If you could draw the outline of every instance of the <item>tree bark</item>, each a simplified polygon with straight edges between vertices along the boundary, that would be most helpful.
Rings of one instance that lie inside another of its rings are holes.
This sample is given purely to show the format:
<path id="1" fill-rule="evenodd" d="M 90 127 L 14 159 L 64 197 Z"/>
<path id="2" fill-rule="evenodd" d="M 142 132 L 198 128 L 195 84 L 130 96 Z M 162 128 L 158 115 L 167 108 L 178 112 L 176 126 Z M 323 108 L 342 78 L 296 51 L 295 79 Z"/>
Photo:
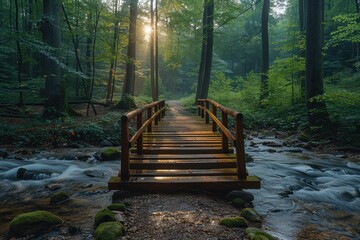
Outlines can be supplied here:
<path id="1" fill-rule="evenodd" d="M 203 37 L 202 48 L 201 59 L 199 69 L 199 73 L 197 91 L 195 102 L 197 104 L 197 99 L 202 98 L 208 98 L 208 91 L 210 83 L 211 70 L 212 66 L 213 42 L 213 32 L 214 26 L 213 22 L 214 18 L 214 0 L 204 0 L 203 26 Z"/>
<path id="2" fill-rule="evenodd" d="M 306 38 L 306 0 L 299 0 L 299 25 L 300 37 L 301 39 Z M 300 80 L 300 95 L 303 101 L 304 99 L 305 101 L 306 92 L 305 83 L 306 75 L 305 71 L 301 71 L 299 74 Z M 305 50 L 300 49 L 299 56 L 303 58 L 305 58 Z"/>
<path id="3" fill-rule="evenodd" d="M 107 102 L 111 102 L 113 92 L 115 75 L 116 61 L 116 57 L 118 53 L 117 50 L 118 41 L 119 29 L 119 19 L 118 0 L 115 0 L 114 13 L 115 20 L 114 21 L 114 26 L 113 39 L 111 53 L 112 51 L 112 57 L 111 59 L 109 77 L 107 83 L 107 93 L 106 100 Z"/>
<path id="4" fill-rule="evenodd" d="M 66 111 L 66 87 L 61 75 L 60 60 L 61 62 L 61 35 L 60 20 L 61 4 L 59 0 L 44 0 L 43 3 L 42 31 L 43 35 L 43 42 L 53 49 L 47 52 L 43 56 L 42 63 L 42 67 L 43 75 L 45 79 L 45 92 L 48 99 L 46 104 L 47 108 L 55 108 L 56 112 L 62 113 Z"/>
<path id="5" fill-rule="evenodd" d="M 133 108 L 135 104 L 132 98 L 134 94 L 135 77 L 136 63 L 136 28 L 137 12 L 137 8 L 138 0 L 130 0 L 130 13 L 129 36 L 129 40 L 127 56 L 128 58 L 126 66 L 126 75 L 124 83 L 122 96 L 118 106 L 119 108 L 127 110 Z"/>
<path id="6" fill-rule="evenodd" d="M 158 101 L 159 96 L 160 92 L 159 94 L 159 51 L 158 26 L 159 19 L 158 10 L 158 0 L 155 0 L 155 60 L 154 58 L 155 64 L 155 87 L 157 99 Z"/>
<path id="7" fill-rule="evenodd" d="M 328 115 L 325 100 L 321 98 L 324 92 L 323 85 L 323 58 L 322 54 L 323 40 L 323 28 L 322 24 L 324 11 L 324 4 L 323 0 L 316 1 L 312 0 L 307 0 L 306 47 L 306 102 L 309 125 L 312 127 L 325 127 L 329 122 L 329 117 Z"/>
<path id="8" fill-rule="evenodd" d="M 156 90 L 155 73 L 155 51 L 154 53 L 155 47 L 155 42 L 154 23 L 154 7 L 153 0 L 150 0 L 150 26 L 151 30 L 150 35 L 150 73 L 151 88 L 152 98 L 153 101 L 157 101 L 158 97 L 157 96 Z"/>
<path id="9" fill-rule="evenodd" d="M 260 95 L 260 101 L 259 105 L 264 107 L 264 100 L 268 99 L 269 93 L 269 79 L 268 75 L 269 69 L 269 39 L 268 26 L 269 18 L 270 4 L 270 0 L 264 0 L 263 4 L 262 13 L 262 24 L 261 29 L 262 27 L 262 70 L 261 74 Z"/>
<path id="10" fill-rule="evenodd" d="M 18 0 L 15 0 L 15 16 L 16 14 L 15 26 L 17 37 L 16 41 L 17 51 L 17 55 L 18 69 L 17 73 L 19 88 L 19 106 L 23 106 L 24 104 L 23 94 L 22 89 L 22 79 L 21 72 L 23 59 L 22 56 L 22 52 L 20 44 L 20 38 L 19 19 L 19 7 Z"/>

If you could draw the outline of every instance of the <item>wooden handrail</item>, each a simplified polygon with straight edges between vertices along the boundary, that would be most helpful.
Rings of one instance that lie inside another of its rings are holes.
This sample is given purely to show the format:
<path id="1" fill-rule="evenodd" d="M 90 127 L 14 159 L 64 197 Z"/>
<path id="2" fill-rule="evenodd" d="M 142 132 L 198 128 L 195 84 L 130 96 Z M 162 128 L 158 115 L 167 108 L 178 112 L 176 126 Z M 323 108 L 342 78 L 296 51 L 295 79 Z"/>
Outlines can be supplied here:
<path id="1" fill-rule="evenodd" d="M 205 123 L 208 124 L 209 122 L 209 116 L 212 120 L 212 131 L 217 131 L 217 126 L 219 127 L 222 135 L 222 151 L 227 154 L 228 150 L 228 140 L 235 146 L 237 166 L 237 174 L 239 179 L 246 179 L 247 175 L 245 157 L 244 139 L 243 128 L 243 114 L 240 113 L 232 109 L 224 107 L 224 106 L 210 99 L 198 99 L 198 115 L 205 119 Z M 232 134 L 228 128 L 228 116 L 234 117 L 235 123 L 235 135 Z M 221 121 L 217 117 L 217 109 L 221 110 Z M 212 107 L 212 110 L 210 110 L 210 103 Z"/>
<path id="2" fill-rule="evenodd" d="M 156 126 L 161 119 L 161 118 L 165 116 L 165 102 L 166 101 L 162 100 L 145 105 L 137 109 L 125 114 L 121 118 L 121 169 L 118 176 L 121 176 L 121 180 L 125 181 L 129 180 L 130 174 L 129 176 L 130 170 L 129 165 L 130 151 L 131 147 L 133 146 L 136 141 L 137 145 L 137 153 L 142 155 L 143 149 L 143 134 L 147 128 L 150 133 L 152 130 L 151 126 L 154 121 Z M 137 117 L 137 130 L 130 139 L 129 131 L 129 121 Z M 143 122 L 144 111 L 147 113 L 147 121 Z"/>

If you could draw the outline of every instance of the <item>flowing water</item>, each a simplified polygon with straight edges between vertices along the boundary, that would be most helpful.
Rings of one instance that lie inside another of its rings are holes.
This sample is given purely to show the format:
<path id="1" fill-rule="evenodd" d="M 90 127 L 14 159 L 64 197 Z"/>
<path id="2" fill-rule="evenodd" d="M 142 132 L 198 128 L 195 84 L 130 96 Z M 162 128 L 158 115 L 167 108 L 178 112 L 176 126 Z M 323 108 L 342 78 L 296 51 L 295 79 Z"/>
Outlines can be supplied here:
<path id="1" fill-rule="evenodd" d="M 282 143 L 275 138 L 269 137 L 265 139 L 255 138 L 247 142 L 246 151 L 255 161 L 248 163 L 248 169 L 251 175 L 258 175 L 262 180 L 262 188 L 258 190 L 250 190 L 255 196 L 254 206 L 257 211 L 265 216 L 264 225 L 265 229 L 281 239 L 360 239 L 360 165 L 355 162 L 351 162 L 334 155 L 317 154 L 301 149 L 286 147 L 268 147 L 268 142 Z M 60 160 L 60 155 L 49 156 L 49 153 L 39 153 L 26 160 L 2 159 L 0 165 L 0 239 L 6 237 L 9 224 L 13 217 L 21 213 L 39 209 L 48 210 L 58 215 L 75 226 L 81 227 L 83 233 L 79 239 L 92 239 L 93 219 L 96 211 L 111 203 L 111 192 L 107 191 L 108 176 L 116 175 L 119 169 L 119 161 L 101 163 L 95 160 L 95 150 L 70 150 L 65 153 L 71 157 Z M 50 206 L 49 197 L 56 191 L 64 191 L 70 193 L 72 202 L 59 206 Z M 87 160 L 71 160 L 78 154 L 88 156 Z M 18 174 L 20 168 L 27 169 L 22 175 Z"/>

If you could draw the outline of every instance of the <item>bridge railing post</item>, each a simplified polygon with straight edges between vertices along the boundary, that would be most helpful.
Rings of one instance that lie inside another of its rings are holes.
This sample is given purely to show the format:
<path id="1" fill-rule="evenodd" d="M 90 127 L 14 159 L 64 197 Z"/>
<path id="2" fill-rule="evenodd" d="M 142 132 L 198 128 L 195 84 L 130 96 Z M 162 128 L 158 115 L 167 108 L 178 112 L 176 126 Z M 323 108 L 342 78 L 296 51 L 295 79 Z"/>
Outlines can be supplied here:
<path id="1" fill-rule="evenodd" d="M 243 115 L 239 113 L 237 115 L 235 119 L 235 132 L 236 136 L 235 147 L 236 152 L 237 168 L 237 174 L 239 179 L 246 179 L 247 175 L 246 169 L 245 154 L 244 140 L 243 125 Z"/>
<path id="2" fill-rule="evenodd" d="M 222 152 L 224 153 L 228 153 L 228 148 L 229 144 L 228 139 L 224 132 L 222 132 Z M 228 129 L 228 117 L 227 113 L 226 113 L 222 111 L 221 110 L 222 114 L 222 123 L 226 129 L 227 127 Z"/>
<path id="3" fill-rule="evenodd" d="M 198 116 L 202 115 L 201 114 L 201 110 L 202 109 L 198 108 Z M 201 101 L 199 100 L 197 101 L 198 105 L 201 105 Z"/>
<path id="4" fill-rule="evenodd" d="M 137 154 L 142 154 L 143 152 L 143 134 L 141 134 L 137 140 Z M 143 112 L 141 111 L 137 116 L 137 130 L 138 130 L 142 127 L 143 123 Z"/>
<path id="5" fill-rule="evenodd" d="M 165 102 L 164 99 L 161 103 L 161 108 L 164 108 L 164 110 L 163 110 L 161 115 L 163 119 L 164 116 L 165 118 Z"/>
<path id="6" fill-rule="evenodd" d="M 159 120 L 159 116 L 158 114 L 155 118 L 155 126 L 158 125 Z M 154 113 L 158 113 L 157 112 L 159 109 L 158 104 L 156 104 L 154 108 Z"/>
<path id="7" fill-rule="evenodd" d="M 130 149 L 129 142 L 129 134 L 128 121 L 128 117 L 126 116 L 122 116 L 121 121 L 121 130 L 122 128 L 121 137 L 121 180 L 123 181 L 127 181 L 129 178 L 129 153 Z"/>
<path id="8" fill-rule="evenodd" d="M 209 115 L 207 111 L 206 110 L 205 119 L 205 123 L 208 124 L 209 124 Z M 205 103 L 206 105 L 206 109 L 209 110 L 210 109 L 209 104 L 210 104 L 208 100 L 207 99 Z"/>
<path id="9" fill-rule="evenodd" d="M 147 120 L 149 120 L 152 116 L 152 108 L 148 108 L 147 113 Z M 150 123 L 147 128 L 148 133 L 149 132 L 152 132 L 152 124 Z"/>
<path id="10" fill-rule="evenodd" d="M 204 118 L 205 112 L 203 108 L 201 110 L 201 118 Z M 204 101 L 201 101 L 200 104 L 201 107 L 204 107 Z"/>
<path id="11" fill-rule="evenodd" d="M 217 115 L 217 108 L 214 103 L 213 105 L 212 103 L 212 113 L 215 117 L 216 119 Z M 215 121 L 213 119 L 212 124 L 212 131 L 215 132 L 217 131 L 217 125 Z"/>

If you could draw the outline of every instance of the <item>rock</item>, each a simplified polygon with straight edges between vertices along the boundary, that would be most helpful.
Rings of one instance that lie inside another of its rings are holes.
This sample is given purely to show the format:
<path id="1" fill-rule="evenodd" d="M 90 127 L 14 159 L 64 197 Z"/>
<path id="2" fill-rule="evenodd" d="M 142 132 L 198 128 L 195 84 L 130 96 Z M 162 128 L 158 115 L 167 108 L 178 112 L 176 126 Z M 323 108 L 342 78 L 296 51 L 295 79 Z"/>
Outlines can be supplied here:
<path id="1" fill-rule="evenodd" d="M 52 174 L 53 173 L 47 170 L 29 170 L 25 168 L 19 168 L 17 172 L 17 179 L 26 180 L 38 180 L 47 179 L 51 177 Z"/>
<path id="2" fill-rule="evenodd" d="M 244 201 L 249 203 L 253 201 L 254 199 L 254 198 L 253 194 L 250 193 L 245 191 L 239 190 L 234 190 L 226 195 L 226 197 L 227 199 L 232 201 L 233 200 L 236 198 L 240 198 Z"/>
<path id="3" fill-rule="evenodd" d="M 116 203 L 112 204 L 106 208 L 112 211 L 119 211 L 124 212 L 126 210 L 126 206 L 124 204 L 120 203 Z"/>
<path id="4" fill-rule="evenodd" d="M 86 176 L 93 177 L 97 177 L 99 178 L 104 177 L 105 174 L 103 174 L 105 173 L 98 170 L 85 170 L 84 173 Z"/>
<path id="5" fill-rule="evenodd" d="M 103 150 L 100 155 L 102 161 L 108 161 L 115 160 L 119 160 L 121 155 L 120 151 L 115 148 L 107 148 Z"/>
<path id="6" fill-rule="evenodd" d="M 250 208 L 244 208 L 243 210 L 242 208 L 240 215 L 241 213 L 241 216 L 245 218 L 247 220 L 251 222 L 261 222 L 262 220 L 262 218 L 254 209 Z"/>
<path id="7" fill-rule="evenodd" d="M 252 158 L 253 157 L 248 154 L 245 154 L 245 159 L 246 163 L 253 162 L 254 162 L 254 159 Z"/>
<path id="8" fill-rule="evenodd" d="M 122 213 L 118 213 L 115 215 L 115 219 L 118 223 L 119 222 L 123 224 L 125 223 L 125 219 L 123 214 Z"/>
<path id="9" fill-rule="evenodd" d="M 248 225 L 247 220 L 242 217 L 237 217 L 233 218 L 225 218 L 220 221 L 220 225 L 222 225 L 226 227 L 232 228 L 233 227 L 247 227 Z"/>
<path id="10" fill-rule="evenodd" d="M 86 161 L 92 156 L 85 155 L 78 155 L 77 158 L 78 160 L 82 161 Z"/>
<path id="11" fill-rule="evenodd" d="M 65 155 L 61 157 L 60 156 L 60 160 L 77 160 L 77 157 L 73 155 Z"/>
<path id="12" fill-rule="evenodd" d="M 242 209 L 243 208 L 248 204 L 240 198 L 236 198 L 232 200 L 232 202 L 234 206 L 234 207 Z"/>
<path id="13" fill-rule="evenodd" d="M 35 211 L 33 212 L 25 213 L 17 216 L 11 221 L 9 229 L 9 235 L 12 236 L 18 237 L 37 234 L 44 232 L 49 231 L 53 226 L 62 224 L 63 220 L 57 216 L 51 213 L 44 211 Z"/>
<path id="14" fill-rule="evenodd" d="M 126 230 L 124 226 L 121 223 L 117 222 L 104 222 L 106 223 L 101 223 L 96 229 L 94 234 L 95 240 L 116 240 L 121 236 L 125 235 Z"/>
<path id="15" fill-rule="evenodd" d="M 112 147 L 113 145 L 113 143 L 107 140 L 102 140 L 100 144 L 102 148 L 103 147 Z"/>
<path id="16" fill-rule="evenodd" d="M 95 225 L 97 226 L 101 224 L 101 223 L 115 221 L 115 215 L 111 210 L 107 209 L 104 209 L 97 212 L 95 218 Z"/>
<path id="17" fill-rule="evenodd" d="M 56 192 L 58 193 L 54 193 L 51 197 L 50 200 L 50 204 L 53 205 L 59 205 L 70 200 L 70 197 L 68 193 L 64 192 Z"/>
<path id="18" fill-rule="evenodd" d="M 283 144 L 275 142 L 263 142 L 262 144 L 266 146 L 273 147 L 275 148 L 276 146 L 276 148 L 281 147 L 283 147 Z"/>
<path id="19" fill-rule="evenodd" d="M 266 238 L 267 239 L 262 238 L 262 239 L 258 237 L 258 238 L 255 239 L 263 240 L 267 240 L 265 239 L 271 240 L 276 239 L 273 236 L 260 229 L 252 227 L 248 227 L 250 228 L 246 228 L 245 233 L 246 236 L 250 237 L 251 240 L 252 240 L 257 236 L 262 236 Z"/>
<path id="20" fill-rule="evenodd" d="M 344 201 L 351 202 L 355 201 L 355 197 L 350 193 L 346 191 L 345 191 L 341 193 L 341 197 Z"/>
<path id="21" fill-rule="evenodd" d="M 69 225 L 71 226 L 68 226 L 68 232 L 70 235 L 74 235 L 80 233 L 81 233 L 81 228 L 79 227 L 73 226 Z"/>
<path id="22" fill-rule="evenodd" d="M 46 185 L 44 188 L 51 191 L 59 190 L 61 187 L 61 185 L 57 184 L 48 184 L 50 185 Z"/>
<path id="23" fill-rule="evenodd" d="M 271 148 L 270 148 L 266 151 L 270 153 L 275 153 L 277 151 L 275 149 Z"/>

